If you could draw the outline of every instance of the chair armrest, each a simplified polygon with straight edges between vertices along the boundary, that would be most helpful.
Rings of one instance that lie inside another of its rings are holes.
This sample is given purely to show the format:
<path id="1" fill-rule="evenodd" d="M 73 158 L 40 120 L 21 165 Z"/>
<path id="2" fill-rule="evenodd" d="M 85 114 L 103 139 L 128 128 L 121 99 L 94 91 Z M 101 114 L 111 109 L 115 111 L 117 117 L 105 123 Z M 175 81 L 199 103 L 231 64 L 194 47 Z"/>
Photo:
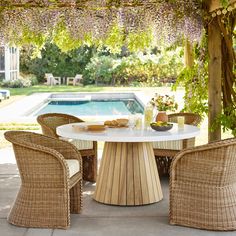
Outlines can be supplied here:
<path id="1" fill-rule="evenodd" d="M 77 159 L 82 167 L 82 159 L 80 153 L 73 144 L 70 144 L 69 142 L 52 137 L 38 134 L 37 135 L 36 134 L 32 140 L 32 143 L 36 146 L 45 146 L 41 148 L 46 148 L 46 147 L 50 149 L 50 152 L 54 151 L 53 150 L 59 153 L 66 159 Z"/>
<path id="2" fill-rule="evenodd" d="M 45 186 L 48 188 L 52 187 L 52 188 L 64 186 L 67 188 L 69 187 L 68 178 L 69 180 L 69 168 L 62 154 L 55 150 L 38 144 L 21 141 L 19 146 L 14 139 L 13 145 L 15 154 L 17 161 L 17 165 L 19 169 L 21 177 L 25 181 L 33 185 L 41 186 L 41 187 Z"/>
<path id="3" fill-rule="evenodd" d="M 57 186 L 64 186 L 68 187 L 70 174 L 68 165 L 65 159 L 75 159 L 79 161 L 81 168 L 82 164 L 80 153 L 76 150 L 74 146 L 66 142 L 47 136 L 35 133 L 22 131 L 8 131 L 4 133 L 5 138 L 13 144 L 14 152 L 16 157 L 17 163 L 21 177 L 27 183 L 32 183 L 39 186 L 43 186 L 57 188 Z M 79 174 L 83 175 L 82 174 L 82 167 Z"/>
<path id="4" fill-rule="evenodd" d="M 56 142 L 55 146 L 53 146 L 53 149 L 57 150 L 58 152 L 62 154 L 65 159 L 76 159 L 80 162 L 82 163 L 82 160 L 81 155 L 77 148 L 72 144 L 67 141 L 63 140 L 56 140 L 60 142 Z"/>

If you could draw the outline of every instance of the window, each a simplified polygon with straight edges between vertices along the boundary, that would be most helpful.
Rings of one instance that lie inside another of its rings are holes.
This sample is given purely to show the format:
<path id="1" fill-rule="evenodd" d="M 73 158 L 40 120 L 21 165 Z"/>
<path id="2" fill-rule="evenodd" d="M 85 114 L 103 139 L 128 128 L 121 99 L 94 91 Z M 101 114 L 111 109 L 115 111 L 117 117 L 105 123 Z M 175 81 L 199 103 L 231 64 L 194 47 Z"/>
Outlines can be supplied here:
<path id="1" fill-rule="evenodd" d="M 0 81 L 3 81 L 5 78 L 5 73 L 4 72 L 0 72 Z"/>
<path id="2" fill-rule="evenodd" d="M 17 62 L 18 62 L 17 49 L 13 47 L 11 47 L 9 48 L 10 60 L 10 80 L 14 80 L 17 79 L 17 73 L 18 69 Z"/>
<path id="3" fill-rule="evenodd" d="M 0 71 L 5 71 L 5 48 L 4 47 L 0 47 Z"/>

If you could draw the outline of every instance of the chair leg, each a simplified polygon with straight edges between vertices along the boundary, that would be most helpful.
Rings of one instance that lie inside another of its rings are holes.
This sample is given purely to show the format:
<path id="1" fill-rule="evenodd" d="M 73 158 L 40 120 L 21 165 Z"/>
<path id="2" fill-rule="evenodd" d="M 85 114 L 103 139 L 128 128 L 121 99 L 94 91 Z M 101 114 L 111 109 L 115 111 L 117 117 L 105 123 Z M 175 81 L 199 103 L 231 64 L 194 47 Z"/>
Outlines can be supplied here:
<path id="1" fill-rule="evenodd" d="M 170 168 L 171 162 L 173 158 L 174 157 L 162 156 L 155 156 L 157 168 L 158 170 L 159 176 L 169 175 Z"/>
<path id="2" fill-rule="evenodd" d="M 97 156 L 93 155 L 91 156 L 82 156 L 83 166 L 83 179 L 87 181 L 94 182 L 96 182 L 97 176 Z"/>
<path id="3" fill-rule="evenodd" d="M 73 213 L 80 213 L 82 208 L 82 183 L 83 185 L 82 181 L 83 181 L 82 179 L 70 189 L 70 212 Z"/>

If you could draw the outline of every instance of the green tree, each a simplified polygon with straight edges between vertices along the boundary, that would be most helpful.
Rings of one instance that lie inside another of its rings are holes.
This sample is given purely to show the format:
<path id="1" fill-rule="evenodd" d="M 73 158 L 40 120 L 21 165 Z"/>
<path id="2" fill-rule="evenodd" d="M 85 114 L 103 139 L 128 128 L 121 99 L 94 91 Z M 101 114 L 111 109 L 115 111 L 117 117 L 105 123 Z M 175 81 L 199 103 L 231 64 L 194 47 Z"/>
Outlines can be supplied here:
<path id="1" fill-rule="evenodd" d="M 67 77 L 74 76 L 77 74 L 83 74 L 85 68 L 90 59 L 93 55 L 96 49 L 92 47 L 84 46 L 66 53 L 63 52 L 54 44 L 47 43 L 41 52 L 41 58 L 32 58 L 32 53 L 33 49 L 28 47 L 21 50 L 21 60 L 20 60 L 22 72 L 26 73 L 35 74 L 40 81 L 43 81 L 45 73 L 52 73 L 56 76 Z"/>

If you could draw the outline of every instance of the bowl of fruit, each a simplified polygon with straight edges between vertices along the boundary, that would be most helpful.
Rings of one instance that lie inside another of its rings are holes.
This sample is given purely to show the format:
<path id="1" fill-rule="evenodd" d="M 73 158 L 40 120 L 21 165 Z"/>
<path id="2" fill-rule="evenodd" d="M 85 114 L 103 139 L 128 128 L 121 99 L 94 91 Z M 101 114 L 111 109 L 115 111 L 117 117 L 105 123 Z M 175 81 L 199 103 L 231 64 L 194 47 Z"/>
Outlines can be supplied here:
<path id="1" fill-rule="evenodd" d="M 160 121 L 156 121 L 158 122 L 154 122 L 150 123 L 151 128 L 157 131 L 165 131 L 170 130 L 173 126 L 173 124 L 166 122 Z"/>

